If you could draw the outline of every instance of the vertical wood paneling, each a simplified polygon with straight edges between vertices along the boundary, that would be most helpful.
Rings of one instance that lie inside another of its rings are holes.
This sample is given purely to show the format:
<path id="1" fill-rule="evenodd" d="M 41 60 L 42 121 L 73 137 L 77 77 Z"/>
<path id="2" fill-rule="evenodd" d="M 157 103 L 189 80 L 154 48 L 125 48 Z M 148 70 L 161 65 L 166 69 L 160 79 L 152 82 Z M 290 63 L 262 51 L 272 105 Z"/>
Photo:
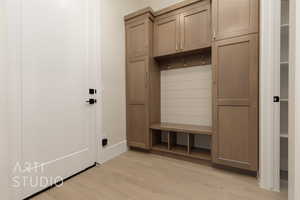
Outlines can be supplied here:
<path id="1" fill-rule="evenodd" d="M 211 92 L 212 82 L 211 65 L 206 65 L 208 66 L 203 66 L 163 71 L 161 73 L 161 114 L 162 122 L 186 124 L 201 125 L 212 126 L 212 103 Z"/>

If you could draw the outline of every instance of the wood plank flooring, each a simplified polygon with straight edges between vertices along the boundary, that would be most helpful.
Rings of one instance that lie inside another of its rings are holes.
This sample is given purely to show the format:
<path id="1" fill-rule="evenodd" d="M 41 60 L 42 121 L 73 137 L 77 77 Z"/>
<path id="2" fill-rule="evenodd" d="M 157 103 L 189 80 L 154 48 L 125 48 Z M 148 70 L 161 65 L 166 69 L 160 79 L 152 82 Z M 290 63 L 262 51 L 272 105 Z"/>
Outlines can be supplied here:
<path id="1" fill-rule="evenodd" d="M 284 190 L 280 193 L 270 192 L 259 188 L 256 178 L 202 165 L 174 159 L 151 154 L 130 151 L 102 165 L 91 169 L 65 182 L 63 186 L 59 188 L 53 188 L 31 199 L 34 200 L 287 200 L 287 190 Z"/>

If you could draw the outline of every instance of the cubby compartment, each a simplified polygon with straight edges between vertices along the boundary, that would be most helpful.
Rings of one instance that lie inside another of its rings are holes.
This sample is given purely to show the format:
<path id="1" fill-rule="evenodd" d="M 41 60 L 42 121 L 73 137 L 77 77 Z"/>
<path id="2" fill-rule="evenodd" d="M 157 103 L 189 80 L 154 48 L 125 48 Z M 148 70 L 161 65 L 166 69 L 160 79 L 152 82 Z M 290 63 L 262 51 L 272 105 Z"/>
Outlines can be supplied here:
<path id="1" fill-rule="evenodd" d="M 206 160 L 211 161 L 211 135 L 212 131 L 211 127 L 190 125 L 175 124 L 165 123 L 160 123 L 158 124 L 154 124 L 151 126 L 152 140 L 152 150 L 156 151 L 165 152 L 178 155 L 184 156 L 196 159 Z"/>
<path id="2" fill-rule="evenodd" d="M 208 135 L 201 135 L 189 134 L 188 147 L 188 152 L 190 157 L 207 160 L 211 160 L 211 137 Z"/>
<path id="3" fill-rule="evenodd" d="M 186 155 L 188 152 L 188 142 L 187 144 L 188 138 L 188 134 L 184 133 L 169 132 L 170 144 L 170 151 L 171 151 L 177 154 L 182 155 Z"/>
<path id="4" fill-rule="evenodd" d="M 152 135 L 152 139 L 151 143 L 152 145 L 152 149 L 157 150 L 167 151 L 169 149 L 168 142 L 168 137 L 169 139 L 168 134 L 169 134 L 168 132 L 164 132 L 159 130 L 153 130 L 151 131 Z"/>

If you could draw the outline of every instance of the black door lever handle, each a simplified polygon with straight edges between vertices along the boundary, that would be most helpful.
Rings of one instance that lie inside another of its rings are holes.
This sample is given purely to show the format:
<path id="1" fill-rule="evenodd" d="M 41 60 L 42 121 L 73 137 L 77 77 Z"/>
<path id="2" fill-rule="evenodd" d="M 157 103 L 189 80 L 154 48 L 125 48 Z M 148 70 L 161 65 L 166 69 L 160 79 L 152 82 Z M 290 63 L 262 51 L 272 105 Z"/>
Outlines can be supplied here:
<path id="1" fill-rule="evenodd" d="M 88 103 L 92 105 L 93 104 L 97 103 L 97 100 L 95 99 L 90 99 L 86 101 Z"/>

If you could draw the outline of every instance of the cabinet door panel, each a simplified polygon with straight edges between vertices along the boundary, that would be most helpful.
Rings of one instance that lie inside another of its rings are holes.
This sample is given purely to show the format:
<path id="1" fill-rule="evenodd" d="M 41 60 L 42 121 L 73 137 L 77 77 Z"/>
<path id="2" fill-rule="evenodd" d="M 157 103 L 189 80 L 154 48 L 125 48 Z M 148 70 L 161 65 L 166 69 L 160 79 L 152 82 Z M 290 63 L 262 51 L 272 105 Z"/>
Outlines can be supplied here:
<path id="1" fill-rule="evenodd" d="M 211 22 L 210 9 L 210 5 L 206 5 L 206 6 L 197 7 L 194 9 L 184 13 L 181 16 L 181 50 L 186 51 L 188 51 L 212 46 L 211 45 Z"/>
<path id="2" fill-rule="evenodd" d="M 214 42 L 213 51 L 213 62 L 215 78 L 214 90 L 215 96 L 214 106 L 215 130 L 213 143 L 213 157 L 215 163 L 255 171 L 257 170 L 258 156 L 258 37 L 256 33 L 252 35 Z"/>
<path id="3" fill-rule="evenodd" d="M 146 103 L 147 93 L 146 91 L 147 87 L 147 63 L 148 63 L 146 58 L 140 58 L 142 59 L 132 60 L 128 61 L 127 68 L 127 98 L 128 104 L 144 104 Z"/>
<path id="4" fill-rule="evenodd" d="M 134 147 L 145 148 L 149 148 L 149 131 L 147 127 L 148 127 L 148 120 L 147 116 L 146 107 L 145 105 L 128 105 L 127 114 L 127 138 L 129 146 Z"/>
<path id="5" fill-rule="evenodd" d="M 249 112 L 248 107 L 230 106 L 220 106 L 217 113 L 218 119 L 218 131 L 219 137 L 218 150 L 219 152 L 218 159 L 223 160 L 225 163 L 226 161 L 235 163 L 237 160 L 242 166 L 242 164 L 246 166 L 249 165 L 249 151 L 251 151 L 251 147 L 249 150 L 248 138 L 249 134 Z"/>
<path id="6" fill-rule="evenodd" d="M 220 66 L 218 69 L 218 97 L 223 99 L 230 98 L 249 98 L 249 79 L 250 59 L 249 55 L 250 55 L 249 41 L 244 41 L 244 42 L 232 44 L 221 46 L 218 49 L 218 59 Z"/>
<path id="7" fill-rule="evenodd" d="M 155 22 L 155 26 L 154 31 L 155 31 L 154 36 L 154 52 L 155 56 L 160 56 L 172 54 L 177 52 L 179 49 L 178 45 L 179 41 L 179 26 L 180 22 L 179 15 L 175 15 L 175 16 L 166 17 L 166 18 L 159 19 Z"/>
<path id="8" fill-rule="evenodd" d="M 127 48 L 127 57 L 131 59 L 134 58 L 147 55 L 148 49 L 148 35 L 147 21 L 143 20 L 142 20 L 135 22 L 131 23 L 126 26 Z"/>
<path id="9" fill-rule="evenodd" d="M 259 21 L 258 15 L 259 11 L 259 0 L 213 0 L 212 6 L 213 6 L 212 13 L 213 11 L 213 29 L 216 40 L 218 40 L 233 37 L 247 34 L 252 33 L 258 33 Z"/>

